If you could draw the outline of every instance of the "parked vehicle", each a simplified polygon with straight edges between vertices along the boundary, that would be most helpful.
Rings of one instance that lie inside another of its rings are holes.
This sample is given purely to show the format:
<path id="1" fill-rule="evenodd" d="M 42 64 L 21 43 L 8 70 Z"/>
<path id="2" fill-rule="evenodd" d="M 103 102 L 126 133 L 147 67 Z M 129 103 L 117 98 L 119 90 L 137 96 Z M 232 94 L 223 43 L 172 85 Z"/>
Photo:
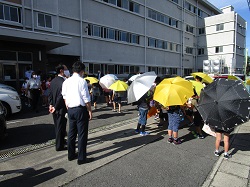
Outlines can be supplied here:
<path id="1" fill-rule="evenodd" d="M 0 101 L 0 141 L 6 137 L 7 136 L 6 129 L 6 121 L 4 113 L 4 107 Z"/>
<path id="2" fill-rule="evenodd" d="M 0 84 L 0 102 L 1 100 L 3 107 L 4 105 L 4 113 L 6 117 L 9 117 L 12 113 L 16 113 L 21 111 L 22 106 L 21 104 L 21 100 L 17 91 L 12 87 L 4 84 Z"/>

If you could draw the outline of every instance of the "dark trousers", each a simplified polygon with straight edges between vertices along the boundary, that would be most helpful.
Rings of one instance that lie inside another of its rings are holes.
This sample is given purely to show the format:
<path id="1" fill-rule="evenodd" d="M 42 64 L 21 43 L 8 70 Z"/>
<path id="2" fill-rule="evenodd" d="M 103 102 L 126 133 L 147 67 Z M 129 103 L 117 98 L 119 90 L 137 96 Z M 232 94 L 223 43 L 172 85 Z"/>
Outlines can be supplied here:
<path id="1" fill-rule="evenodd" d="M 37 109 L 38 105 L 38 104 L 40 97 L 40 90 L 38 89 L 30 89 L 30 93 L 32 101 L 31 105 L 32 103 L 32 108 L 33 110 L 37 110 L 38 108 Z"/>
<path id="2" fill-rule="evenodd" d="M 56 111 L 57 112 L 53 113 L 53 118 L 55 127 L 56 143 L 56 148 L 57 152 L 58 150 L 62 150 L 64 147 L 65 141 L 66 129 L 67 119 L 65 117 L 65 113 L 60 114 Z"/>
<path id="3" fill-rule="evenodd" d="M 69 124 L 68 141 L 68 158 L 74 158 L 75 154 L 75 141 L 78 133 L 78 160 L 83 161 L 87 160 L 86 159 L 86 150 L 87 146 L 88 132 L 89 116 L 87 110 L 87 108 L 85 107 L 80 106 L 80 107 L 69 108 L 68 111 Z"/>

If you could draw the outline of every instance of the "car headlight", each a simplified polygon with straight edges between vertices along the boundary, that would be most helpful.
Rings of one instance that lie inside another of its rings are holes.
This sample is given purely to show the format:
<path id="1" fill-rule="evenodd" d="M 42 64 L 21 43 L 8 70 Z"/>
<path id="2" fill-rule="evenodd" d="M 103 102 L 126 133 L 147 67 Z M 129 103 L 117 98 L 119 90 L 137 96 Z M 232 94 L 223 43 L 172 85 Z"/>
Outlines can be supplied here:
<path id="1" fill-rule="evenodd" d="M 14 100 L 19 100 L 19 96 L 13 95 L 7 95 Z"/>

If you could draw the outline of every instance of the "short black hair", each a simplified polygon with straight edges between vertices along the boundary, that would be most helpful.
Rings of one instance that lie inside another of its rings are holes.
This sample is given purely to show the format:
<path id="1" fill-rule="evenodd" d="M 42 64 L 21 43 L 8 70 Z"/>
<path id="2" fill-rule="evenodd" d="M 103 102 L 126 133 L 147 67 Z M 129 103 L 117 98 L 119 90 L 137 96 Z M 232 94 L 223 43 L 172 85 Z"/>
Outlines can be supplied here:
<path id="1" fill-rule="evenodd" d="M 63 64 L 58 64 L 55 68 L 57 74 L 60 74 L 60 70 L 64 70 L 64 68 Z"/>
<path id="2" fill-rule="evenodd" d="M 78 61 L 76 61 L 72 66 L 72 70 L 73 72 L 80 73 L 80 72 L 85 70 L 85 66 L 82 62 Z"/>
<path id="3" fill-rule="evenodd" d="M 194 77 L 201 82 L 202 80 L 203 79 L 199 76 Z"/>

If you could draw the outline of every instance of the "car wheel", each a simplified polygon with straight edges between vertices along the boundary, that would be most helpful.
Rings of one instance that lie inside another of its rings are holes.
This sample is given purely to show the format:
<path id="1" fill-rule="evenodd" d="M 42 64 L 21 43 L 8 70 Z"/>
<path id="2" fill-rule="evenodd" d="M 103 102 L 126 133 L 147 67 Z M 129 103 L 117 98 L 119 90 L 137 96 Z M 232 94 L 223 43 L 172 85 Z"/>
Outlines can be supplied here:
<path id="1" fill-rule="evenodd" d="M 11 113 L 11 109 L 9 105 L 7 103 L 3 102 L 2 103 L 4 107 L 4 114 L 7 119 L 9 117 Z"/>

